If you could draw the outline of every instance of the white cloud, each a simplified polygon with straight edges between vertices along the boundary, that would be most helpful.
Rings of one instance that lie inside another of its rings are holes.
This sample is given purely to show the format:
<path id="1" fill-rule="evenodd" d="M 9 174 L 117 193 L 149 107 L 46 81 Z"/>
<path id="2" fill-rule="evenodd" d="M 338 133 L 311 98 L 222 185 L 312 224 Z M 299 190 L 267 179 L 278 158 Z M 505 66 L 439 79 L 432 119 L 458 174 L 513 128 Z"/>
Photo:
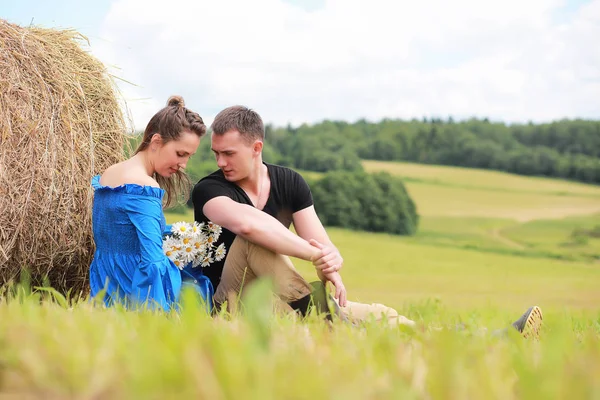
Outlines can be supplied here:
<path id="1" fill-rule="evenodd" d="M 100 41 L 93 51 L 106 63 L 118 66 L 117 75 L 140 86 L 121 85 L 138 130 L 160 108 L 171 94 L 182 94 L 190 108 L 198 112 L 209 122 L 220 109 L 233 104 L 245 104 L 257 110 L 265 120 L 278 124 L 312 122 L 327 118 L 349 120 L 452 115 L 456 118 L 478 116 L 507 121 L 544 121 L 566 117 L 600 117 L 600 49 L 595 43 L 600 34 L 600 0 L 583 5 L 569 18 L 560 18 L 566 3 L 558 0 L 453 1 L 431 0 L 416 2 L 372 0 L 326 0 L 322 8 L 310 12 L 279 0 L 229 1 L 175 0 L 171 1 L 119 0 L 113 4 L 103 24 Z"/>

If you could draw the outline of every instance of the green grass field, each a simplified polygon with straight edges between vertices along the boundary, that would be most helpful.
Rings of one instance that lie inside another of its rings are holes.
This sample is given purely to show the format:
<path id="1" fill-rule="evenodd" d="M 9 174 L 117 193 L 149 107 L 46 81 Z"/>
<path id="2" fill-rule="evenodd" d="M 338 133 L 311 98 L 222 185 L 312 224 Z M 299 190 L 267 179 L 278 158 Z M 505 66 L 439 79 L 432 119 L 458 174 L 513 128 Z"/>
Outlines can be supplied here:
<path id="1" fill-rule="evenodd" d="M 502 172 L 451 167 L 444 167 L 407 163 L 389 163 L 374 161 L 365 161 L 364 166 L 368 172 L 385 171 L 403 178 L 412 196 L 417 199 L 420 214 L 424 216 L 433 216 L 505 218 L 522 222 L 540 219 L 553 219 L 579 215 L 586 215 L 600 213 L 600 187 L 578 183 L 544 178 L 518 176 Z"/>
<path id="2" fill-rule="evenodd" d="M 350 299 L 365 302 L 380 302 L 394 307 L 417 323 L 417 329 L 393 328 L 371 322 L 357 328 L 337 323 L 332 328 L 315 317 L 306 322 L 270 315 L 269 294 L 258 288 L 249 295 L 247 310 L 237 316 L 208 317 L 191 297 L 185 300 L 181 314 L 165 315 L 148 311 L 137 313 L 91 306 L 86 300 L 52 301 L 50 292 L 32 293 L 25 287 L 0 294 L 0 398 L 194 398 L 223 399 L 236 398 L 285 399 L 318 398 L 351 399 L 412 398 L 420 399 L 455 398 L 600 399 L 600 264 L 600 187 L 548 179 L 516 176 L 504 173 L 402 163 L 367 162 L 364 167 L 369 171 L 385 170 L 403 177 L 422 217 L 418 234 L 410 238 L 329 228 L 332 239 L 345 257 L 343 274 Z M 545 321 L 540 340 L 524 340 L 511 330 L 501 336 L 491 331 L 507 326 L 533 303 L 542 307 Z M 301 272 L 311 281 L 316 277 L 309 263 L 294 262 Z M 166 215 L 169 222 L 193 218 L 188 215 Z"/>

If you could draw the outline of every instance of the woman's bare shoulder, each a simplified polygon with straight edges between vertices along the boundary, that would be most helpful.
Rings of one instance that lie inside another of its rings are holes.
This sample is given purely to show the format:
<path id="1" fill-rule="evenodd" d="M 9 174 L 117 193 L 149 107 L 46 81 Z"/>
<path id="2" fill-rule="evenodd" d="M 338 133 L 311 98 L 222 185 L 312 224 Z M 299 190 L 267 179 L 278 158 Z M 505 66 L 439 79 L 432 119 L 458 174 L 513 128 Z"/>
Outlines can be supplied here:
<path id="1" fill-rule="evenodd" d="M 106 169 L 105 172 L 101 175 L 100 184 L 106 186 L 115 187 L 127 184 L 136 184 L 142 186 L 160 187 L 155 179 L 147 175 L 143 168 L 127 161 L 115 164 Z"/>

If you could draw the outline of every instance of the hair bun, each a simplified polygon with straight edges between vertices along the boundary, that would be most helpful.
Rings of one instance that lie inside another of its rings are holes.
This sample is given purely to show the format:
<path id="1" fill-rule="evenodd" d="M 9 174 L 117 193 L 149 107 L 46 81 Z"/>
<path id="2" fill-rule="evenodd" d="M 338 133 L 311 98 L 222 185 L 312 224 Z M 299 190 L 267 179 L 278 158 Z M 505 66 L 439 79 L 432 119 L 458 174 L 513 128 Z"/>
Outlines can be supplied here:
<path id="1" fill-rule="evenodd" d="M 175 95 L 170 97 L 169 98 L 167 102 L 167 106 L 173 106 L 184 107 L 185 105 L 183 97 Z"/>

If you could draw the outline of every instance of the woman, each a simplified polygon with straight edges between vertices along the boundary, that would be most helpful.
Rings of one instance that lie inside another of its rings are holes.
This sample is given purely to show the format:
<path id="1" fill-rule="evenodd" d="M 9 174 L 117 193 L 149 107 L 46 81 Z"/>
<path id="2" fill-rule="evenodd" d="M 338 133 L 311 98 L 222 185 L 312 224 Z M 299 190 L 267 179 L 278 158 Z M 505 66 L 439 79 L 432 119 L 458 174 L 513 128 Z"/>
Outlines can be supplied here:
<path id="1" fill-rule="evenodd" d="M 179 270 L 164 254 L 162 248 L 162 233 L 165 227 L 165 219 L 162 209 L 176 203 L 179 195 L 189 193 L 190 182 L 183 171 L 190 157 L 196 152 L 201 138 L 206 132 L 206 127 L 200 115 L 184 107 L 182 97 L 174 96 L 168 99 L 167 106 L 155 114 L 146 127 L 141 144 L 130 159 L 111 166 L 100 176 L 96 176 L 91 180 L 94 192 L 92 224 L 96 248 L 90 270 L 91 295 L 95 296 L 105 289 L 104 300 L 107 306 L 119 301 L 134 306 L 147 303 L 151 306 L 159 305 L 168 312 L 178 299 L 181 286 L 181 275 Z"/>

